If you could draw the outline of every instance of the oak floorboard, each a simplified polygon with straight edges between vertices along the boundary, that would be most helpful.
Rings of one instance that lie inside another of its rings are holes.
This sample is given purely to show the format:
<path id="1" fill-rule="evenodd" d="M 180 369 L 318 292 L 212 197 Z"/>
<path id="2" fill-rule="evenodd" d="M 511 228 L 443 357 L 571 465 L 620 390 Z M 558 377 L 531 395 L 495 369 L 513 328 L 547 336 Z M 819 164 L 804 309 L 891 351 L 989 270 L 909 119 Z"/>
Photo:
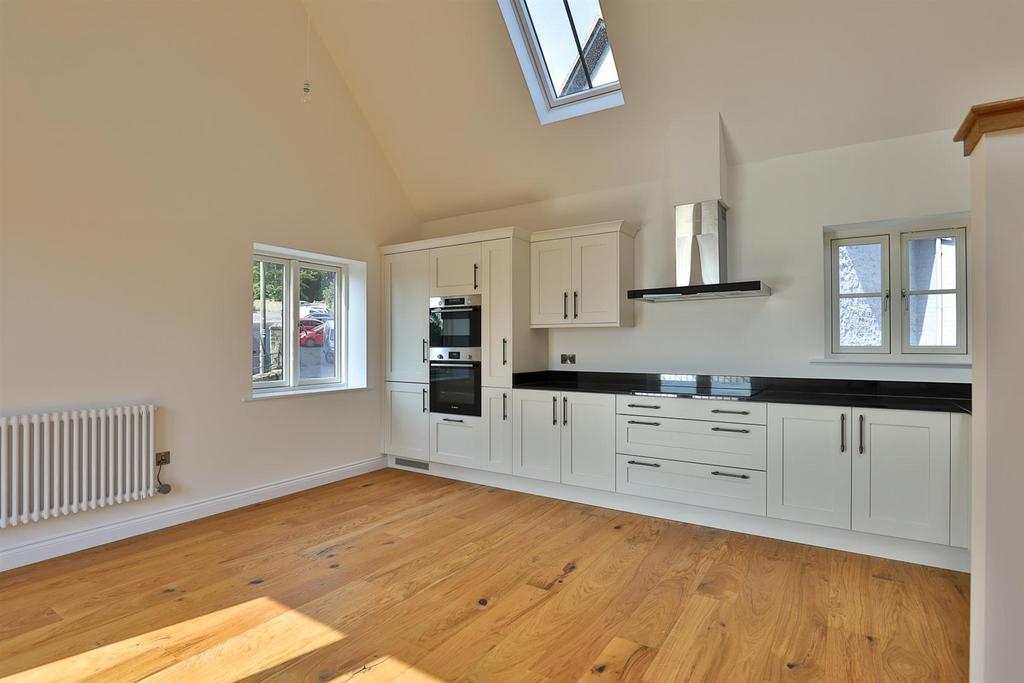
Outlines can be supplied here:
<path id="1" fill-rule="evenodd" d="M 405 683 L 448 681 L 791 681 L 966 681 L 968 668 L 969 575 L 723 531 L 396 470 L 380 471 L 0 574 L 0 678 L 4 681 L 398 681 Z"/>

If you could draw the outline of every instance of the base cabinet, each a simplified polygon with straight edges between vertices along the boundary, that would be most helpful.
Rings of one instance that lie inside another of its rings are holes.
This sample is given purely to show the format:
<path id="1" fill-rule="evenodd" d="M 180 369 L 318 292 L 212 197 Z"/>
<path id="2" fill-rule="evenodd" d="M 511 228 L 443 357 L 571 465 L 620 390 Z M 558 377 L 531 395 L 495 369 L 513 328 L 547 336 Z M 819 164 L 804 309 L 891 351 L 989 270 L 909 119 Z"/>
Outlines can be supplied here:
<path id="1" fill-rule="evenodd" d="M 768 515 L 777 518 L 847 529 L 851 528 L 851 435 L 852 409 L 841 407 L 775 404 L 768 406 Z"/>
<path id="2" fill-rule="evenodd" d="M 430 430 L 429 397 L 428 385 L 415 383 L 387 382 L 385 386 L 384 448 L 386 454 L 425 461 L 429 459 Z"/>
<path id="3" fill-rule="evenodd" d="M 615 396 L 605 394 L 578 393 L 562 393 L 561 468 L 561 483 L 611 491 L 615 491 Z"/>
<path id="4" fill-rule="evenodd" d="M 618 454 L 617 459 L 617 492 L 686 504 L 765 516 L 765 472 Z"/>
<path id="5" fill-rule="evenodd" d="M 430 428 L 429 457 L 431 462 L 474 468 L 481 468 L 486 456 L 488 441 L 487 429 L 488 425 L 485 417 L 448 415 L 432 413 L 429 420 Z"/>
<path id="6" fill-rule="evenodd" d="M 484 457 L 479 468 L 490 471 L 509 474 L 513 473 L 513 418 L 512 391 L 508 389 L 483 387 L 482 391 L 483 401 L 483 416 L 487 423 L 487 446 L 484 451 Z"/>
<path id="7" fill-rule="evenodd" d="M 852 475 L 852 526 L 855 530 L 948 545 L 950 538 L 950 414 L 899 410 L 867 410 L 855 409 L 854 414 L 854 444 Z"/>
<path id="8" fill-rule="evenodd" d="M 540 390 L 513 390 L 513 474 L 536 479 L 559 482 L 561 477 L 560 457 L 561 447 L 561 430 L 559 410 L 560 393 Z"/>

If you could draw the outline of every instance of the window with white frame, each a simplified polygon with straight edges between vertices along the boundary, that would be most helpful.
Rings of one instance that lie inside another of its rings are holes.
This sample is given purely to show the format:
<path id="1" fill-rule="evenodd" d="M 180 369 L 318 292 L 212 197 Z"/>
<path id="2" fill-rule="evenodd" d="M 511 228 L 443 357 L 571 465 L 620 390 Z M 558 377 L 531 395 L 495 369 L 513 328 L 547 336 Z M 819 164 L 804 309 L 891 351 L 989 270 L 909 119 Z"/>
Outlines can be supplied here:
<path id="1" fill-rule="evenodd" d="M 928 354 L 933 361 L 965 362 L 968 351 L 966 249 L 966 216 L 959 214 L 955 216 L 829 228 L 825 234 L 827 347 L 829 356 L 839 358 L 871 353 L 879 359 L 912 361 Z"/>
<path id="2" fill-rule="evenodd" d="M 545 124 L 617 106 L 624 104 L 614 58 L 599 0 L 497 0 L 504 18 L 541 123 Z"/>
<path id="3" fill-rule="evenodd" d="M 254 245 L 252 264 L 252 386 L 254 397 L 298 391 L 324 390 L 365 386 L 365 263 L 357 261 L 266 245 Z"/>

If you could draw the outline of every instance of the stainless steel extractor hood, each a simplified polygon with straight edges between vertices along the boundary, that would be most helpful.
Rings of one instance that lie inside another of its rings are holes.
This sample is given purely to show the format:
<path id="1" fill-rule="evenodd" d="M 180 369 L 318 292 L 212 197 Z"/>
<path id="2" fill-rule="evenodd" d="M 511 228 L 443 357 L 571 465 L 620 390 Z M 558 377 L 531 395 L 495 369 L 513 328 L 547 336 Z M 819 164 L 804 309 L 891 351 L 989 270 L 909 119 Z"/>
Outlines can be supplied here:
<path id="1" fill-rule="evenodd" d="M 676 285 L 669 287 L 629 290 L 628 298 L 650 302 L 767 296 L 771 293 L 771 289 L 760 281 L 729 282 L 727 278 L 727 208 L 717 199 L 697 203 L 677 205 L 675 209 L 675 242 L 674 246 Z"/>

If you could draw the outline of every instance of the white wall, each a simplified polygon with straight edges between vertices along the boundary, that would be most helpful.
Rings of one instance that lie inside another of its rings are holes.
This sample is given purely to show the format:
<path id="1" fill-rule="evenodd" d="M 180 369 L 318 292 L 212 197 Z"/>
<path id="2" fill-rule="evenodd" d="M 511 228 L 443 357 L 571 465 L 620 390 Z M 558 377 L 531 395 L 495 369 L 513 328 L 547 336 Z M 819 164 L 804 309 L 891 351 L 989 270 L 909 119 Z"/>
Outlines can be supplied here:
<path id="1" fill-rule="evenodd" d="M 1024 128 L 985 135 L 971 156 L 972 209 L 978 238 L 975 267 L 972 277 L 979 316 L 974 322 L 978 342 L 974 392 L 972 492 L 972 635 L 971 652 L 972 680 L 999 682 L 1019 679 L 1021 634 L 1020 617 L 1024 610 L 1024 547 L 1021 543 L 1021 521 L 1024 515 L 1021 491 L 1024 486 L 1024 467 L 1020 436 L 1019 391 L 1024 382 L 1024 368 L 1020 360 L 1020 346 L 1024 333 L 1024 318 L 1017 290 L 1020 279 L 1019 257 L 1024 248 Z"/>
<path id="2" fill-rule="evenodd" d="M 549 366 L 557 369 L 561 353 L 576 353 L 578 370 L 733 373 L 779 376 L 813 376 L 970 381 L 969 369 L 892 367 L 809 363 L 824 352 L 822 226 L 964 211 L 969 207 L 968 164 L 946 131 L 785 157 L 729 167 L 729 280 L 762 279 L 774 289 L 771 298 L 636 305 L 636 327 L 621 329 L 550 330 Z M 625 187 L 424 223 L 421 236 L 428 237 L 511 224 L 532 230 L 623 218 L 642 224 L 637 240 L 636 287 L 674 285 L 672 247 L 672 204 L 687 191 L 667 181 Z"/>
<path id="3" fill-rule="evenodd" d="M 153 400 L 160 408 L 156 447 L 173 451 L 165 476 L 175 491 L 156 499 L 0 531 L 0 545 L 5 549 L 375 457 L 379 454 L 379 278 L 377 244 L 406 237 L 415 225 L 409 206 L 366 123 L 319 41 L 312 46 L 314 102 L 301 104 L 306 14 L 295 2 L 238 3 L 2 2 L 2 233 L 0 237 L 0 413 Z M 250 260 L 254 241 L 369 261 L 369 357 L 371 390 L 246 403 L 251 365 Z"/>

